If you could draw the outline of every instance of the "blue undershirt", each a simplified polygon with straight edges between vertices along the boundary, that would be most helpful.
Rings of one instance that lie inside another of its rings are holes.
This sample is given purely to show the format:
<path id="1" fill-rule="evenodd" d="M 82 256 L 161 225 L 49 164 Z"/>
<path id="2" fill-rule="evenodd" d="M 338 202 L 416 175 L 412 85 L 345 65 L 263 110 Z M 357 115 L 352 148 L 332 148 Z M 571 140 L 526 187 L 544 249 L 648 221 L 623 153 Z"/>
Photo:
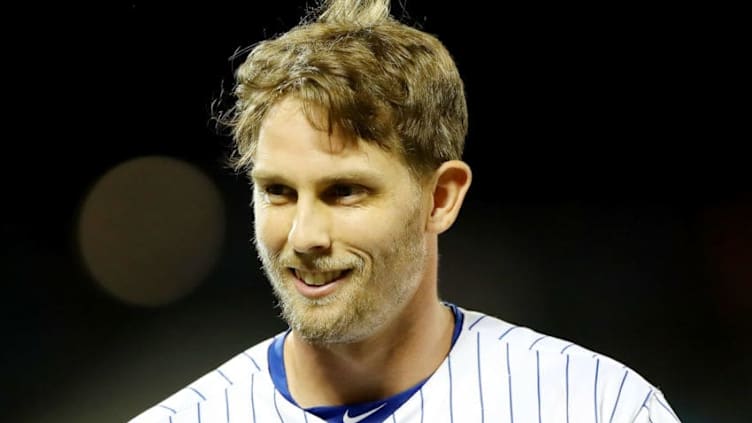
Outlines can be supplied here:
<path id="1" fill-rule="evenodd" d="M 375 422 L 381 422 L 401 406 L 416 392 L 423 386 L 427 379 L 404 391 L 388 398 L 369 402 L 336 406 L 321 406 L 308 408 L 306 411 L 319 417 L 329 423 L 342 423 L 346 412 L 349 418 L 368 414 L 368 418 L 356 420 L 362 423 Z M 297 405 L 289 392 L 283 355 L 284 342 L 290 331 L 289 329 L 284 336 L 277 337 L 270 346 L 268 350 L 268 358 L 270 374 L 276 389 L 290 402 Z M 461 331 L 464 315 L 454 304 L 444 303 L 452 310 L 454 317 L 454 327 L 451 345 L 453 347 Z"/>

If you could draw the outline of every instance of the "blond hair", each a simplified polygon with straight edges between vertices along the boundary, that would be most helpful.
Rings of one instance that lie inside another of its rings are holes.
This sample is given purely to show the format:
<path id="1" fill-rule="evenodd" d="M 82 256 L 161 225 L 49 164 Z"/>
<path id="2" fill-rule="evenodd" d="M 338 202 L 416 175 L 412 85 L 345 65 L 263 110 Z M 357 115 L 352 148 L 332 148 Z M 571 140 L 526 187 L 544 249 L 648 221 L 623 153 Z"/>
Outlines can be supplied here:
<path id="1" fill-rule="evenodd" d="M 251 168 L 260 127 L 269 110 L 283 97 L 292 95 L 303 103 L 305 112 L 311 124 L 320 129 L 331 131 L 338 125 L 346 134 L 397 152 L 415 175 L 422 176 L 435 169 L 444 161 L 461 158 L 467 129 L 467 111 L 463 84 L 453 59 L 440 41 L 434 36 L 399 22 L 391 16 L 389 0 L 331 0 L 324 3 L 295 27 L 284 34 L 257 44 L 236 71 L 235 103 L 224 122 L 231 128 L 235 147 L 230 163 L 237 171 Z M 315 113 L 323 109 L 327 115 L 322 118 Z"/>

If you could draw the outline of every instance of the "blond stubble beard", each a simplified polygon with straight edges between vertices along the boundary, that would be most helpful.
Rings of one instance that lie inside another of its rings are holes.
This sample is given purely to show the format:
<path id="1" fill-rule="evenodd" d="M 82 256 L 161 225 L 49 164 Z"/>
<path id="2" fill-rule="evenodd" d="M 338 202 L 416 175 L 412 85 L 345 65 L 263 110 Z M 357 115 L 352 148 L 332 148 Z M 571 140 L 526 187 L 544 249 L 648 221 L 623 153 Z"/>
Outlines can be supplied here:
<path id="1" fill-rule="evenodd" d="M 301 263 L 301 259 L 287 253 L 271 253 L 255 239 L 256 247 L 264 269 L 278 299 L 282 316 L 293 331 L 304 340 L 316 344 L 337 344 L 357 342 L 376 333 L 394 316 L 400 313 L 418 289 L 427 254 L 422 231 L 420 211 L 416 204 L 408 215 L 409 219 L 403 230 L 396 234 L 389 249 L 372 252 L 372 268 L 367 268 L 365 259 L 353 254 L 346 258 L 318 257 L 304 261 L 307 266 L 321 270 L 353 268 L 347 280 L 333 294 L 321 299 L 308 299 L 299 294 L 295 288 L 288 268 L 294 263 Z"/>

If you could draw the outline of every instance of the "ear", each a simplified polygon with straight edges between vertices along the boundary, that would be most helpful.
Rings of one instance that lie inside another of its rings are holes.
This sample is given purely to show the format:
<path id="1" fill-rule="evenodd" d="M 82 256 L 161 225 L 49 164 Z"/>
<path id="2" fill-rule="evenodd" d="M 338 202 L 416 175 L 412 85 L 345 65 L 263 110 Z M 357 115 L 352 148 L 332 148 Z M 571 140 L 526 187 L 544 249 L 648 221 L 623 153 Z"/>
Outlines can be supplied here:
<path id="1" fill-rule="evenodd" d="M 471 184 L 472 174 L 470 167 L 464 162 L 457 160 L 450 160 L 442 164 L 436 172 L 432 179 L 433 203 L 427 221 L 426 229 L 430 232 L 439 234 L 449 229 L 456 219 L 463 203 L 466 194 Z"/>

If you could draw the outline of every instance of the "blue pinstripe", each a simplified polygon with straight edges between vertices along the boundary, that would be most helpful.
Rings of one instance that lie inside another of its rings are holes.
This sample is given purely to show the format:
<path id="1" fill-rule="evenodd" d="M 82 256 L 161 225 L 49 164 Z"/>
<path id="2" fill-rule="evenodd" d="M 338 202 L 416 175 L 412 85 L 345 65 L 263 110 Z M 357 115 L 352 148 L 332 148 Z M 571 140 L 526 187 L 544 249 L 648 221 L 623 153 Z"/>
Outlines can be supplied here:
<path id="1" fill-rule="evenodd" d="M 448 364 L 449 380 L 449 398 L 450 418 L 450 422 L 453 422 L 453 400 L 452 396 L 453 396 L 452 388 L 453 390 L 452 383 L 451 359 L 451 354 L 447 357 Z"/>
<path id="2" fill-rule="evenodd" d="M 597 359 L 596 362 L 595 376 L 594 385 L 594 404 L 595 418 L 595 422 L 598 423 L 598 412 L 597 403 L 598 405 L 597 398 L 597 385 L 598 381 L 599 365 L 599 359 Z"/>
<path id="3" fill-rule="evenodd" d="M 565 377 L 565 381 L 566 403 L 566 419 L 567 423 L 569 423 L 569 367 L 570 357 L 568 354 L 566 357 Z"/>
<path id="4" fill-rule="evenodd" d="M 537 393 L 538 407 L 538 411 L 539 423 L 542 423 L 541 410 L 541 398 L 540 375 L 540 364 L 539 351 L 536 351 L 536 360 L 537 382 Z M 539 338 L 539 340 L 541 339 L 543 338 Z"/>
<path id="5" fill-rule="evenodd" d="M 485 415 L 484 409 L 483 396 L 482 379 L 481 375 L 482 375 L 481 367 L 480 350 L 480 333 L 478 332 L 476 337 L 477 351 L 478 376 L 478 381 L 480 402 L 481 418 L 481 423 L 484 422 L 484 413 Z"/>
<path id="6" fill-rule="evenodd" d="M 255 409 L 254 394 L 254 378 L 255 374 L 252 374 L 251 377 L 251 393 L 250 391 L 251 397 L 251 404 L 253 423 L 257 422 L 256 421 Z"/>
<path id="7" fill-rule="evenodd" d="M 561 354 L 563 354 L 566 350 L 576 344 L 572 343 L 570 343 L 561 350 Z"/>
<path id="8" fill-rule="evenodd" d="M 276 388 L 271 388 L 275 391 L 272 393 L 274 406 L 277 414 L 280 420 L 280 422 L 284 422 L 284 421 L 279 410 L 276 399 Z"/>
<path id="9" fill-rule="evenodd" d="M 423 423 L 423 416 L 424 412 L 423 409 L 424 405 L 423 394 L 422 387 L 419 392 L 420 392 L 421 406 L 421 413 L 420 418 L 421 416 L 420 422 Z"/>
<path id="10" fill-rule="evenodd" d="M 486 317 L 488 316 L 484 315 L 477 319 L 470 325 L 469 326 L 467 330 L 469 331 L 478 323 Z"/>
<path id="11" fill-rule="evenodd" d="M 205 401 L 206 399 L 204 395 L 196 389 L 192 387 L 189 387 L 189 389 L 190 389 L 195 392 L 195 393 L 201 397 L 201 399 Z"/>
<path id="12" fill-rule="evenodd" d="M 171 408 L 161 404 L 159 404 L 159 406 L 166 409 L 170 411 L 174 414 L 178 413 L 177 412 L 177 411 Z"/>
<path id="13" fill-rule="evenodd" d="M 223 378 L 227 380 L 230 385 L 233 385 L 233 383 L 220 369 L 216 369 L 216 373 L 217 371 Z"/>
<path id="14" fill-rule="evenodd" d="M 260 371 L 261 370 L 257 363 L 256 362 L 254 358 L 245 352 L 242 353 L 242 354 L 249 358 L 252 362 L 258 371 Z"/>
<path id="15" fill-rule="evenodd" d="M 227 423 L 230 423 L 230 419 L 229 402 L 228 391 L 229 390 L 225 389 L 225 393 L 226 411 Z"/>
<path id="16" fill-rule="evenodd" d="M 517 326 L 513 326 L 505 331 L 498 339 L 500 340 L 505 336 L 511 331 L 519 327 Z"/>
<path id="17" fill-rule="evenodd" d="M 533 346 L 538 342 L 543 339 L 547 337 L 545 334 L 544 336 L 542 336 L 537 339 L 530 345 L 529 350 L 532 350 Z"/>
<path id="18" fill-rule="evenodd" d="M 197 403 L 197 413 L 198 423 L 201 423 L 201 407 L 200 409 L 201 402 Z"/>
<path id="19" fill-rule="evenodd" d="M 513 413 L 512 389 L 512 380 L 510 360 L 509 351 L 509 345 L 507 342 L 506 347 L 506 351 L 507 367 L 508 375 L 509 397 L 510 421 L 512 423 L 514 422 Z M 504 333 L 506 334 L 508 332 L 508 331 Z"/>
<path id="20" fill-rule="evenodd" d="M 628 371 L 625 371 L 623 378 L 621 382 L 620 386 L 614 406 L 612 412 L 609 422 L 610 423 L 612 422 L 614 417 L 616 408 L 617 408 L 622 391 L 625 381 L 628 375 Z"/>
<path id="21" fill-rule="evenodd" d="M 642 404 L 641 408 L 646 406 L 648 400 L 653 392 L 653 389 L 650 389 L 645 398 Z"/>

